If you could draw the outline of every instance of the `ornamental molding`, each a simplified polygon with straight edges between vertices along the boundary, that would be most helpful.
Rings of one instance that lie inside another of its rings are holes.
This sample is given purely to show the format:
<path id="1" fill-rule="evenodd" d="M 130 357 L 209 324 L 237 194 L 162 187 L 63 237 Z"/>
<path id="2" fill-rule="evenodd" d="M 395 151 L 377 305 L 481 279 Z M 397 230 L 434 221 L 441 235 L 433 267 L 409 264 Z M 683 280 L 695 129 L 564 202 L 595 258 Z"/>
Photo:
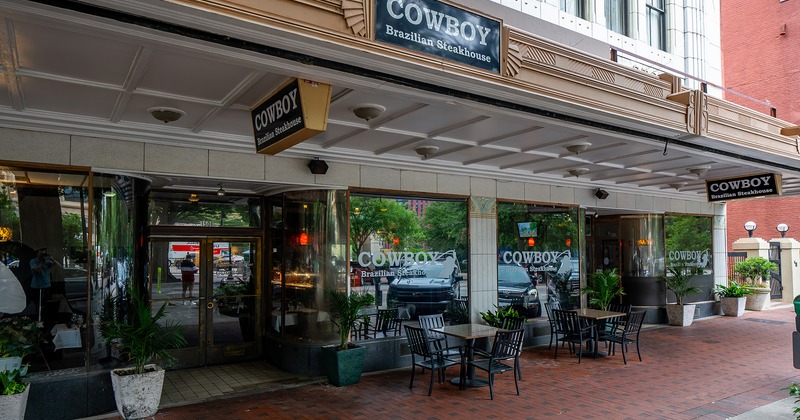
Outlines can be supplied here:
<path id="1" fill-rule="evenodd" d="M 366 18 L 366 6 L 363 0 L 342 0 L 341 3 L 342 14 L 346 22 L 347 27 L 353 31 L 353 34 L 362 37 L 367 37 L 368 34 Z"/>

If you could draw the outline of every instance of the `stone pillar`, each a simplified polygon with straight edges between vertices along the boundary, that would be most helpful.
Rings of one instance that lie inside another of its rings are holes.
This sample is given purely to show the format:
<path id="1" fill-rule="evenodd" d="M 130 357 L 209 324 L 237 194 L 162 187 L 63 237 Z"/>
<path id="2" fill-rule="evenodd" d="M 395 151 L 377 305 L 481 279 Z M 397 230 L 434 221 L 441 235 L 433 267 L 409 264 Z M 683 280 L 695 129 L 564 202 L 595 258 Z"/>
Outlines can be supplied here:
<path id="1" fill-rule="evenodd" d="M 781 301 L 784 303 L 792 303 L 795 296 L 800 294 L 800 266 L 800 242 L 792 238 L 773 238 L 770 242 L 779 242 L 781 247 L 781 268 L 781 279 L 783 288 Z"/>
<path id="2" fill-rule="evenodd" d="M 497 301 L 497 198 L 487 197 L 471 196 L 469 202 L 469 225 L 470 229 L 469 274 L 468 282 L 470 318 L 471 322 L 477 322 L 481 319 L 479 313 L 494 309 Z"/>
<path id="3" fill-rule="evenodd" d="M 740 251 L 747 252 L 747 258 L 762 257 L 769 260 L 769 243 L 762 238 L 752 237 L 746 237 L 736 240 L 732 245 L 732 249 L 735 251 Z"/>

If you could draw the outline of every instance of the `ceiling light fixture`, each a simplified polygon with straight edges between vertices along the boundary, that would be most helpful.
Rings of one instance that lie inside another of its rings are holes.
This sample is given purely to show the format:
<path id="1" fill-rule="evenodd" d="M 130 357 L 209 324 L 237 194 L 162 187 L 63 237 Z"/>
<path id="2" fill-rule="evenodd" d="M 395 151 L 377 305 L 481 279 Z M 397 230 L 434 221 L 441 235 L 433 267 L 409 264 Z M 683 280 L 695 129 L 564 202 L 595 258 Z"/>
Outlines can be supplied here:
<path id="1" fill-rule="evenodd" d="M 222 188 L 222 184 L 219 184 L 219 188 L 217 192 L 217 195 L 220 196 L 224 196 L 226 195 L 226 191 Z"/>
<path id="2" fill-rule="evenodd" d="M 679 190 L 688 184 L 685 182 L 675 182 L 677 183 L 672 183 L 668 184 L 668 186 L 677 190 Z"/>
<path id="3" fill-rule="evenodd" d="M 569 169 L 567 172 L 573 176 L 578 177 L 583 175 L 589 172 L 589 169 L 585 168 L 576 168 L 572 169 Z"/>
<path id="4" fill-rule="evenodd" d="M 697 175 L 699 177 L 707 173 L 710 168 L 709 166 L 699 166 L 701 167 L 696 167 L 688 168 L 688 171 L 693 174 Z"/>
<path id="5" fill-rule="evenodd" d="M 351 109 L 355 116 L 366 121 L 376 118 L 384 112 L 386 108 L 383 106 L 376 104 L 364 103 L 366 104 L 360 104 L 355 106 Z"/>
<path id="6" fill-rule="evenodd" d="M 592 144 L 588 142 L 580 142 L 576 143 L 565 145 L 565 149 L 570 152 L 575 153 L 576 155 L 588 149 Z"/>
<path id="7" fill-rule="evenodd" d="M 162 122 L 167 123 L 176 121 L 187 114 L 180 109 L 168 107 L 152 107 L 147 110 L 153 117 Z"/>
<path id="8" fill-rule="evenodd" d="M 422 156 L 424 161 L 428 159 L 428 158 L 439 150 L 439 146 L 427 145 L 422 145 L 424 146 L 419 146 L 414 149 L 416 153 Z"/>
<path id="9" fill-rule="evenodd" d="M 198 203 L 200 200 L 197 194 L 195 193 L 191 193 L 188 198 L 188 201 L 192 203 Z"/>

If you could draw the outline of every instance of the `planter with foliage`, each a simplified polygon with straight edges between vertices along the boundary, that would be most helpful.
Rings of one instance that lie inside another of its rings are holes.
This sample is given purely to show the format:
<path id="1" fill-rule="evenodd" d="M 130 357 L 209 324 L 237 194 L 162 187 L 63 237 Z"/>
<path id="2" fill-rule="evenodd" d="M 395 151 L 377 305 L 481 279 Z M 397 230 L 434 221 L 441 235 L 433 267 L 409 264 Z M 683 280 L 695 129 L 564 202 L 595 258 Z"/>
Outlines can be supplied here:
<path id="1" fill-rule="evenodd" d="M 0 320 L 0 382 L 2 386 L 2 393 L 0 393 L 0 418 L 24 418 L 30 386 L 23 379 L 29 366 L 22 363 L 24 358 L 35 351 L 43 342 L 43 335 L 37 322 L 27 317 L 11 317 Z"/>
<path id="2" fill-rule="evenodd" d="M 157 412 L 163 386 L 164 370 L 160 366 L 148 363 L 157 362 L 164 366 L 170 366 L 175 360 L 170 350 L 184 347 L 186 343 L 180 325 L 170 320 L 164 320 L 166 304 L 162 305 L 154 315 L 151 311 L 150 304 L 136 289 L 127 288 L 128 301 L 110 307 L 124 309 L 118 312 L 104 313 L 101 319 L 100 331 L 106 344 L 113 343 L 119 348 L 122 356 L 133 363 L 132 367 L 111 370 L 111 378 L 118 410 L 123 418 L 139 418 L 152 416 Z"/>
<path id="3" fill-rule="evenodd" d="M 667 303 L 666 308 L 669 325 L 678 326 L 690 326 L 693 320 L 696 305 L 684 303 L 687 296 L 697 294 L 701 291 L 699 287 L 691 284 L 693 276 L 690 270 L 684 267 L 668 267 L 668 275 L 662 276 L 660 280 L 664 281 L 667 289 L 673 292 L 676 298 L 676 303 Z"/>
<path id="4" fill-rule="evenodd" d="M 750 295 L 751 291 L 734 280 L 730 280 L 728 286 L 717 284 L 715 287 L 715 293 L 720 299 L 723 315 L 739 317 L 743 315 L 745 309 L 746 295 Z"/>
<path id="5" fill-rule="evenodd" d="M 752 257 L 734 264 L 734 272 L 744 277 L 746 281 L 745 286 L 752 292 L 747 296 L 746 305 L 746 309 L 757 311 L 764 310 L 769 306 L 771 290 L 769 284 L 766 280 L 771 277 L 771 272 L 776 271 L 778 268 L 776 264 L 762 257 Z"/>
<path id="6" fill-rule="evenodd" d="M 490 310 L 485 312 L 480 312 L 481 318 L 490 326 L 498 328 L 502 328 L 505 324 L 507 319 L 510 320 L 524 321 L 525 317 L 518 312 L 512 305 L 506 305 L 508 306 L 498 307 L 496 313 Z"/>
<path id="7" fill-rule="evenodd" d="M 349 342 L 356 323 L 362 318 L 361 309 L 374 303 L 374 296 L 367 293 L 356 293 L 348 294 L 347 292 L 333 289 L 325 291 L 328 298 L 328 311 L 334 330 L 339 338 L 339 344 L 322 347 L 322 366 L 328 378 L 329 383 L 336 386 L 345 386 L 354 384 L 359 382 L 363 369 L 365 348 L 357 346 Z"/>
<path id="8" fill-rule="evenodd" d="M 625 294 L 620 282 L 620 276 L 616 268 L 612 269 L 607 269 L 591 273 L 587 278 L 587 286 L 581 289 L 581 293 L 587 295 L 589 305 L 602 310 L 607 310 L 608 305 Z"/>

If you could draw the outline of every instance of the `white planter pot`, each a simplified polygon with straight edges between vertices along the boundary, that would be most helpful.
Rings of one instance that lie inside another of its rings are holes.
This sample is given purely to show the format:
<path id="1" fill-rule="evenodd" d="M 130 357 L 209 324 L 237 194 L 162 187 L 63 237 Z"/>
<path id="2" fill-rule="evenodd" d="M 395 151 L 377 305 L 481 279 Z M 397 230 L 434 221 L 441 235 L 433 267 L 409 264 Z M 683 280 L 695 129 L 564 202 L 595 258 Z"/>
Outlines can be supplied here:
<path id="1" fill-rule="evenodd" d="M 4 420 L 7 419 L 24 419 L 30 387 L 30 383 L 22 393 L 13 395 L 0 395 L 0 419 Z"/>
<path id="2" fill-rule="evenodd" d="M 768 308 L 771 300 L 770 297 L 770 289 L 765 288 L 761 288 L 755 289 L 755 287 L 750 295 L 746 295 L 746 310 L 760 311 Z"/>
<path id="3" fill-rule="evenodd" d="M 720 298 L 722 313 L 726 316 L 731 316 L 738 317 L 743 315 L 745 310 L 746 302 L 746 297 L 742 297 L 738 298 L 734 297 L 722 297 Z"/>
<path id="4" fill-rule="evenodd" d="M 117 408 L 122 417 L 126 419 L 134 419 L 154 416 L 158 409 L 162 390 L 165 371 L 156 365 L 145 365 L 145 374 L 132 374 L 133 368 L 115 369 L 111 371 L 111 376 Z"/>
<path id="5" fill-rule="evenodd" d="M 675 304 L 667 304 L 666 307 L 669 325 L 678 326 L 690 326 L 693 320 L 696 304 L 685 304 L 681 305 Z"/>

